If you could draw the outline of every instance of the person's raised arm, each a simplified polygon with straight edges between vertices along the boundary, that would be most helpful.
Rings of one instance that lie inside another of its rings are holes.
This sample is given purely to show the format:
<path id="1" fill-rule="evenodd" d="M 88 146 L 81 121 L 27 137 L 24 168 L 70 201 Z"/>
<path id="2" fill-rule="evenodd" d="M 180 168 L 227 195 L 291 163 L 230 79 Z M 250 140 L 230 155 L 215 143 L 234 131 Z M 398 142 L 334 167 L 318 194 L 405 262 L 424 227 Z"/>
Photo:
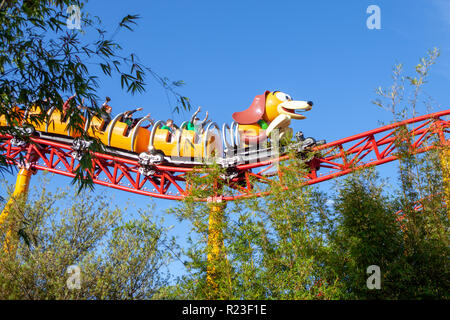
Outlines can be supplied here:
<path id="1" fill-rule="evenodd" d="M 205 123 L 207 120 L 209 115 L 207 110 L 206 112 L 205 117 L 201 122 L 201 124 Z"/>
<path id="2" fill-rule="evenodd" d="M 134 113 L 138 111 L 140 111 L 144 109 L 140 107 L 138 108 L 137 108 L 133 110 L 127 111 L 125 114 L 126 116 L 130 116 Z"/>
<path id="3" fill-rule="evenodd" d="M 69 104 L 72 99 L 76 96 L 76 92 L 75 94 L 68 98 L 63 105 L 62 109 L 63 113 L 64 115 L 65 113 L 69 107 Z"/>
<path id="4" fill-rule="evenodd" d="M 197 115 L 200 111 L 201 110 L 201 106 L 199 106 L 197 110 L 192 116 L 190 122 L 193 123 L 194 123 L 195 119 Z"/>

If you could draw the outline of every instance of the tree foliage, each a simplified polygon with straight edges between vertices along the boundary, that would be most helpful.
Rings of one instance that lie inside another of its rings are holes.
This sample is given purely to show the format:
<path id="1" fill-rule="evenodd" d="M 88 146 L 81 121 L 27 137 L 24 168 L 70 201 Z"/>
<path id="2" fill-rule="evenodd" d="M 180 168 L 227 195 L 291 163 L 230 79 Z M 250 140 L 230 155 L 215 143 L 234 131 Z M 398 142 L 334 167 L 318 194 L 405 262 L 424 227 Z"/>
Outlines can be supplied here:
<path id="1" fill-rule="evenodd" d="M 119 22 L 114 32 L 107 32 L 102 25 L 101 17 L 89 15 L 85 10 L 86 0 L 40 0 L 34 1 L 22 0 L 0 1 L 0 114 L 6 115 L 9 126 L 0 129 L 0 134 L 12 134 L 24 140 L 29 138 L 16 129 L 22 125 L 22 117 L 17 108 L 28 109 L 35 105 L 40 106 L 42 110 L 41 114 L 31 119 L 31 124 L 45 121 L 48 116 L 47 111 L 52 107 L 62 110 L 63 104 L 70 95 L 77 94 L 70 102 L 68 113 L 70 117 L 68 128 L 80 134 L 83 139 L 94 140 L 88 150 L 93 152 L 102 150 L 102 145 L 99 139 L 90 139 L 84 131 L 84 124 L 81 111 L 76 107 L 85 101 L 91 111 L 90 116 L 99 116 L 102 112 L 98 105 L 99 98 L 96 93 L 99 86 L 99 75 L 119 78 L 122 88 L 133 94 L 144 92 L 148 73 L 176 98 L 177 104 L 174 109 L 190 109 L 189 99 L 176 92 L 176 87 L 183 85 L 182 81 L 170 81 L 143 64 L 134 53 L 130 53 L 114 40 L 114 36 L 121 30 L 132 31 L 139 15 L 128 14 Z M 75 181 L 81 182 L 81 187 L 92 186 L 92 179 L 85 169 L 92 169 L 92 152 L 86 152 L 80 162 L 80 166 L 76 173 Z M 71 16 L 70 6 L 76 6 L 81 9 L 80 22 L 81 30 L 67 28 L 67 22 Z M 0 157 L 0 163 L 4 169 L 7 162 L 4 157 Z"/>
<path id="2" fill-rule="evenodd" d="M 218 220 L 223 232 L 222 255 L 216 261 L 207 258 L 211 250 L 209 246 L 211 205 L 196 200 L 219 195 L 227 188 L 216 184 L 222 171 L 216 168 L 206 181 L 200 173 L 191 176 L 192 193 L 183 204 L 173 211 L 180 219 L 190 222 L 192 228 L 189 239 L 189 245 L 185 252 L 187 272 L 179 284 L 166 292 L 166 298 L 212 299 L 446 299 L 450 288 L 449 275 L 448 210 L 446 206 L 448 183 L 442 176 L 449 174 L 441 163 L 449 147 L 437 141 L 424 141 L 425 145 L 434 147 L 429 152 L 419 155 L 410 148 L 408 129 L 402 126 L 396 133 L 397 154 L 400 158 L 398 168 L 398 182 L 381 180 L 375 168 L 357 171 L 339 180 L 333 193 L 327 194 L 302 183 L 308 169 L 301 160 L 294 157 L 280 166 L 281 175 L 268 185 L 255 184 L 255 191 L 269 193 L 266 197 L 233 201 L 222 207 L 222 217 Z M 422 108 L 422 87 L 428 80 L 429 70 L 440 53 L 435 49 L 419 62 L 413 76 L 404 76 L 400 65 L 394 68 L 394 84 L 388 89 L 378 89 L 381 98 L 374 102 L 392 113 L 394 123 L 416 113 Z M 368 289 L 368 266 L 379 266 L 381 273 L 381 289 Z M 208 280 L 208 272 L 212 262 L 215 266 L 215 286 Z M 427 112 L 431 103 L 425 102 Z"/>
<path id="3" fill-rule="evenodd" d="M 8 252 L 0 250 L 0 299 L 152 299 L 168 282 L 169 277 L 164 271 L 170 261 L 170 250 L 176 250 L 176 244 L 168 235 L 160 220 L 152 219 L 151 209 L 138 211 L 134 217 L 130 217 L 131 210 L 111 206 L 111 199 L 103 195 L 95 196 L 85 191 L 78 194 L 68 188 L 54 192 L 49 191 L 44 181 L 41 189 L 34 192 L 31 200 L 26 204 L 22 201 L 18 201 L 6 224 L 1 227 L 0 237 L 3 242 L 8 229 L 12 226 L 15 235 L 21 233 L 23 237 L 14 237 L 17 250 Z M 67 283 L 70 278 L 69 267 L 74 265 L 80 268 L 80 289 L 71 289 Z M 127 217 L 123 215 L 128 210 Z"/>

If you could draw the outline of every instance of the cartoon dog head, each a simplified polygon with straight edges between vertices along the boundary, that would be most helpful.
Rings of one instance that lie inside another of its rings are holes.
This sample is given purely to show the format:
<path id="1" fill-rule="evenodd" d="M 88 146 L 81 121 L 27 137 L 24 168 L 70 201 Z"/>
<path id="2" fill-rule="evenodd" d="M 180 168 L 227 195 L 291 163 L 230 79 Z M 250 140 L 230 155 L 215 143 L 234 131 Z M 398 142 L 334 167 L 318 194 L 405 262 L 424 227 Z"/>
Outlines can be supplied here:
<path id="1" fill-rule="evenodd" d="M 265 132 L 267 136 L 276 128 L 283 128 L 289 126 L 291 119 L 306 119 L 306 116 L 300 113 L 311 110 L 313 103 L 310 101 L 304 101 L 294 100 L 286 93 L 279 91 L 275 91 L 271 92 L 267 91 L 263 95 L 259 95 L 255 97 L 250 107 L 246 110 L 233 113 L 232 117 L 239 125 L 247 125 L 256 124 L 261 120 L 266 121 L 269 125 Z"/>

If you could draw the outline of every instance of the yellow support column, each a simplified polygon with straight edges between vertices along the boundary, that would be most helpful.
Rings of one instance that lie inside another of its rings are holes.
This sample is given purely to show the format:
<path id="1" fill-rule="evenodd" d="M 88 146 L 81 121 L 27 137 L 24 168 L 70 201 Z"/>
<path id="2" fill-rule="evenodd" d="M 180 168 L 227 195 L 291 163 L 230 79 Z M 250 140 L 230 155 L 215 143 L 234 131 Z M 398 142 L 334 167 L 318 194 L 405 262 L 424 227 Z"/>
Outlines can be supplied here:
<path id="1" fill-rule="evenodd" d="M 449 216 L 450 214 L 450 159 L 450 145 L 446 145 L 448 146 L 444 146 L 444 148 L 441 154 L 441 161 L 443 176 L 444 189 L 445 197 L 445 201 L 447 208 L 447 212 Z"/>
<path id="2" fill-rule="evenodd" d="M 210 208 L 208 238 L 208 251 L 207 258 L 208 262 L 207 275 L 207 284 L 212 288 L 213 296 L 210 298 L 217 299 L 219 298 L 219 287 L 218 280 L 220 276 L 220 271 L 218 265 L 225 259 L 223 247 L 224 246 L 223 239 L 223 232 L 222 228 L 223 220 L 223 213 L 226 203 L 222 202 L 222 197 L 214 197 L 208 199 Z"/>
<path id="3" fill-rule="evenodd" d="M 10 214 L 14 205 L 15 205 L 17 199 L 22 198 L 27 196 L 30 179 L 31 179 L 32 171 L 31 169 L 21 168 L 18 173 L 14 192 L 6 204 L 0 216 L 0 227 L 2 227 Z M 13 252 L 15 248 L 14 247 L 12 239 L 13 229 L 13 225 L 10 225 L 8 229 L 3 247 L 6 252 Z"/>

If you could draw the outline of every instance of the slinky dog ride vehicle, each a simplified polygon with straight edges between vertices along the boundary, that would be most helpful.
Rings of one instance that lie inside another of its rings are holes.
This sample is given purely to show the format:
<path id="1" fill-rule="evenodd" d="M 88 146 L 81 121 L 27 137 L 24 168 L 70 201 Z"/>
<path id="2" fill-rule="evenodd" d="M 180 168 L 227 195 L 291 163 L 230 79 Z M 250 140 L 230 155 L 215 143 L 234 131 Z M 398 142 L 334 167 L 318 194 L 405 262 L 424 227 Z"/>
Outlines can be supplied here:
<path id="1" fill-rule="evenodd" d="M 267 92 L 256 96 L 249 108 L 244 111 L 233 113 L 231 127 L 224 123 L 221 130 L 218 125 L 207 118 L 200 122 L 196 116 L 200 109 L 193 115 L 190 121 L 185 121 L 178 128 L 170 119 L 166 122 L 160 120 L 155 122 L 148 115 L 133 122 L 127 113 L 121 113 L 113 118 L 95 117 L 83 117 L 84 129 L 89 136 L 99 138 L 107 147 L 106 152 L 136 159 L 143 165 L 151 165 L 160 164 L 165 162 L 174 164 L 193 165 L 208 163 L 215 161 L 225 167 L 229 167 L 254 161 L 259 161 L 273 157 L 274 153 L 273 134 L 277 133 L 277 140 L 293 130 L 289 126 L 292 119 L 305 119 L 306 117 L 299 113 L 311 110 L 313 103 L 309 101 L 295 101 L 287 94 L 279 91 Z M 68 128 L 70 117 L 54 107 L 47 111 L 46 120 L 38 124 L 29 122 L 29 118 L 42 113 L 40 106 L 33 106 L 27 110 L 22 110 L 23 119 L 22 132 L 24 129 L 39 136 L 63 142 L 71 142 L 75 153 L 80 150 L 89 142 L 80 140 L 78 134 Z M 316 141 L 312 138 L 304 139 L 302 133 L 298 133 L 296 147 L 299 152 L 316 145 Z M 0 115 L 0 126 L 9 126 L 6 115 Z M 103 106 L 108 108 L 109 97 Z"/>

